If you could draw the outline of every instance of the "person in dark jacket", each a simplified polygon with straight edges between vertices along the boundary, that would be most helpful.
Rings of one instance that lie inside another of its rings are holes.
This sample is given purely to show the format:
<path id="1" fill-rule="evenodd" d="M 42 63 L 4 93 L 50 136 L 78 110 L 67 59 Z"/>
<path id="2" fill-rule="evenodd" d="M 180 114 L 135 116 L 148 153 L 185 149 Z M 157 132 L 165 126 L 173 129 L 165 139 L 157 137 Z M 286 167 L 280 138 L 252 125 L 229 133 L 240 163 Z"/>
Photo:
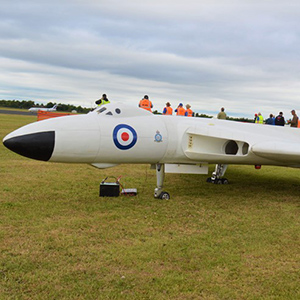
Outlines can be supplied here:
<path id="1" fill-rule="evenodd" d="M 274 118 L 273 114 L 270 114 L 268 119 L 266 120 L 265 124 L 271 125 L 275 125 L 275 116 Z"/>
<path id="2" fill-rule="evenodd" d="M 275 118 L 275 125 L 280 126 L 284 126 L 285 124 L 285 120 L 283 114 L 283 112 L 278 113 L 280 114 Z"/>

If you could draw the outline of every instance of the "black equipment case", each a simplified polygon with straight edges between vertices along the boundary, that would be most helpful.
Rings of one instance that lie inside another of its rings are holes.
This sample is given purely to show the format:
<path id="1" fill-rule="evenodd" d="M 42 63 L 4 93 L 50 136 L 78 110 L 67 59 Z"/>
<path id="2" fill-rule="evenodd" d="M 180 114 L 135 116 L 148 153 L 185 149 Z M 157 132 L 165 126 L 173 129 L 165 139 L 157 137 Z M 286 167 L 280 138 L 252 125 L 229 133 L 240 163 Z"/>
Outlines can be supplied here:
<path id="1" fill-rule="evenodd" d="M 100 189 L 99 196 L 102 197 L 118 197 L 120 194 L 120 184 L 118 180 L 115 181 L 117 182 L 104 182 L 106 181 L 108 177 L 106 177 L 100 184 Z"/>

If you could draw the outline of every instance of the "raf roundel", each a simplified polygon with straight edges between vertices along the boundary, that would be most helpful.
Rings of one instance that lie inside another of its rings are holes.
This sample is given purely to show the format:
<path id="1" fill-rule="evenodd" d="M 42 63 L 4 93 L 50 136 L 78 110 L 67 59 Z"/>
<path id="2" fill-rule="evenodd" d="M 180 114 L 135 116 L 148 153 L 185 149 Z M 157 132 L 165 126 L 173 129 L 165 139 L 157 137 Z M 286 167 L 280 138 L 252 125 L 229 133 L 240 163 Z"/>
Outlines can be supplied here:
<path id="1" fill-rule="evenodd" d="M 136 144 L 137 140 L 137 134 L 135 130 L 130 126 L 125 124 L 120 124 L 115 127 L 113 131 L 113 140 L 117 148 L 121 149 L 122 150 L 127 150 L 131 148 Z"/>

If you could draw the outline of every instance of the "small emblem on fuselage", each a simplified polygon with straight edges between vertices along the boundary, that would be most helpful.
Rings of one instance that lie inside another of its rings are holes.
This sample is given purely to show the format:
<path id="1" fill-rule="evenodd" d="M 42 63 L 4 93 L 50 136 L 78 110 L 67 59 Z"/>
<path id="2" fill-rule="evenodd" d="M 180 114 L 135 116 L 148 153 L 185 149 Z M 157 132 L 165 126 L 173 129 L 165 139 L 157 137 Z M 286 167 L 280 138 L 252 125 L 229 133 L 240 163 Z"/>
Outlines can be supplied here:
<path id="1" fill-rule="evenodd" d="M 157 129 L 155 136 L 155 140 L 153 141 L 158 142 L 162 142 L 163 140 L 162 141 L 162 136 L 158 130 Z"/>

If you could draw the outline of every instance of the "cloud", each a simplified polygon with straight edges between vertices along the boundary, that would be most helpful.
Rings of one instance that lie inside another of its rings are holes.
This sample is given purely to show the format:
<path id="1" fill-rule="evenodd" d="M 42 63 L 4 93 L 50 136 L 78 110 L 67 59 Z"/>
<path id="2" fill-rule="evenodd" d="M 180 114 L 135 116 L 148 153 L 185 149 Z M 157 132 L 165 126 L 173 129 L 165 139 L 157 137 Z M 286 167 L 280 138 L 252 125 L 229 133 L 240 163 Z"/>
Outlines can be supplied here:
<path id="1" fill-rule="evenodd" d="M 0 58 L 2 69 L 0 89 L 3 98 L 45 100 L 61 99 L 62 102 L 88 106 L 105 91 L 112 99 L 126 102 L 136 105 L 141 97 L 147 93 L 153 98 L 155 109 L 162 110 L 166 101 L 190 103 L 196 111 L 216 114 L 221 106 L 225 106 L 229 115 L 251 116 L 259 110 L 266 115 L 272 112 L 282 110 L 290 111 L 290 106 L 297 109 L 299 92 L 298 76 L 300 69 L 299 64 L 299 5 L 295 0 L 284 4 L 280 1 L 267 1 L 262 3 L 257 1 L 120 1 L 34 1 L 5 1 L 0 12 Z"/>

